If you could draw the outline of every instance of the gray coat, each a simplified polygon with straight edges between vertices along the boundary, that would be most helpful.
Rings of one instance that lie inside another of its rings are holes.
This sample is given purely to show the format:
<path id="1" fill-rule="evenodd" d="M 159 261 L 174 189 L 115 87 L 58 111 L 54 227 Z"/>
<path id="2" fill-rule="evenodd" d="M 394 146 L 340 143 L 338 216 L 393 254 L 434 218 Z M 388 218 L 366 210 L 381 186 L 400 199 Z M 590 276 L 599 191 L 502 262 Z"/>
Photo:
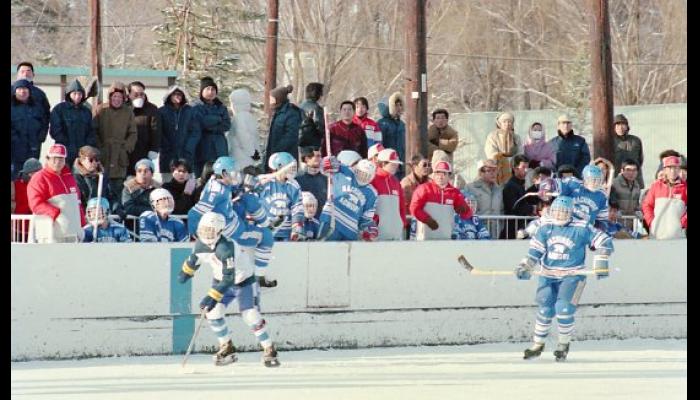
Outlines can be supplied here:
<path id="1" fill-rule="evenodd" d="M 610 202 L 617 202 L 619 205 L 619 209 L 622 215 L 634 215 L 635 211 L 640 210 L 640 202 L 641 186 L 637 180 L 630 183 L 621 174 L 616 177 L 613 180 L 610 193 Z"/>

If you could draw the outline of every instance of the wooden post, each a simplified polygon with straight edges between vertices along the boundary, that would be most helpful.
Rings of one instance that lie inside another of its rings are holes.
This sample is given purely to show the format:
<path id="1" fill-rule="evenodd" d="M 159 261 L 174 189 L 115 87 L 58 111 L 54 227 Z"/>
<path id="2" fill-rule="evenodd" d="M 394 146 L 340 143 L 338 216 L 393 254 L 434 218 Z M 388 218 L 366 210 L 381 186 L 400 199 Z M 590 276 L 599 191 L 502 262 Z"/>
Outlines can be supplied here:
<path id="1" fill-rule="evenodd" d="M 102 73 L 101 50 L 101 35 L 100 0 L 89 0 L 90 13 L 91 17 L 91 75 L 98 78 L 98 93 L 93 102 L 93 114 L 95 114 L 97 109 L 102 102 Z"/>
<path id="2" fill-rule="evenodd" d="M 613 145 L 614 130 L 613 125 L 613 101 L 612 78 L 612 65 L 610 32 L 607 0 L 590 0 L 592 13 L 591 40 L 591 70 L 592 74 L 591 89 L 591 104 L 593 135 L 593 158 L 602 157 L 614 162 L 613 156 L 614 152 Z"/>
<path id="3" fill-rule="evenodd" d="M 407 132 L 406 143 L 406 157 L 405 162 L 418 153 L 427 156 L 427 81 L 426 50 L 426 25 L 425 10 L 426 4 L 425 0 L 406 0 L 405 35 L 406 46 L 405 61 L 405 69 L 406 127 Z"/>
<path id="4" fill-rule="evenodd" d="M 266 62 L 265 79 L 264 102 L 265 111 L 270 119 L 272 115 L 272 112 L 269 99 L 271 90 L 275 88 L 276 84 L 277 51 L 278 29 L 278 0 L 268 0 L 268 20 L 266 44 Z"/>

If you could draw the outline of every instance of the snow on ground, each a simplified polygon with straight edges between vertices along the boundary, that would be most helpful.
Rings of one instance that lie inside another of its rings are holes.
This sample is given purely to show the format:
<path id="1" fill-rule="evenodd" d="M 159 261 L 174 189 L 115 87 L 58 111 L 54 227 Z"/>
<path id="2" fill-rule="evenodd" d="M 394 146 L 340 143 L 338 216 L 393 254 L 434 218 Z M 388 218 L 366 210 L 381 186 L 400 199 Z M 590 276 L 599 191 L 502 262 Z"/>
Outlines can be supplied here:
<path id="1" fill-rule="evenodd" d="M 166 400 L 267 399 L 283 400 L 402 399 L 486 399 L 490 400 L 551 399 L 656 399 L 671 400 L 687 398 L 687 340 L 633 339 L 573 342 L 566 363 L 555 363 L 552 354 L 554 344 L 549 342 L 540 360 L 525 361 L 521 359 L 525 343 L 505 343 L 464 346 L 436 346 L 339 350 L 279 351 L 282 366 L 276 369 L 265 368 L 260 361 L 260 353 L 241 353 L 237 363 L 223 367 L 212 366 L 210 354 L 194 354 L 185 369 L 181 369 L 182 356 L 122 357 L 80 360 L 16 362 L 11 364 L 11 396 L 18 399 L 133 399 Z"/>

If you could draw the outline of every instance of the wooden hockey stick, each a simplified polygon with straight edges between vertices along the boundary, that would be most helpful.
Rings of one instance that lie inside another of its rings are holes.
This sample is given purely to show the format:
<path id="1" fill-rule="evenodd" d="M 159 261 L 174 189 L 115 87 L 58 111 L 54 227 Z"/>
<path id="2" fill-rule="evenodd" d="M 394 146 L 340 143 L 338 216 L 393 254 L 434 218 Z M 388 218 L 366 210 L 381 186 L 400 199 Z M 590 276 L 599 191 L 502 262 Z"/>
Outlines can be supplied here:
<path id="1" fill-rule="evenodd" d="M 194 334 L 192 337 L 185 355 L 182 364 L 182 368 L 184 368 L 191 352 L 193 348 L 195 340 L 199 333 L 205 319 L 206 311 L 202 309 L 200 316 L 199 322 Z"/>
<path id="2" fill-rule="evenodd" d="M 476 268 L 472 264 L 468 262 L 464 255 L 460 255 L 458 258 L 458 262 L 472 275 L 485 275 L 489 276 L 500 275 L 514 275 L 516 270 L 493 270 Z M 595 270 L 574 270 L 574 271 L 563 273 L 560 276 L 593 275 L 597 274 Z M 531 275 L 554 276 L 540 271 L 531 271 Z"/>

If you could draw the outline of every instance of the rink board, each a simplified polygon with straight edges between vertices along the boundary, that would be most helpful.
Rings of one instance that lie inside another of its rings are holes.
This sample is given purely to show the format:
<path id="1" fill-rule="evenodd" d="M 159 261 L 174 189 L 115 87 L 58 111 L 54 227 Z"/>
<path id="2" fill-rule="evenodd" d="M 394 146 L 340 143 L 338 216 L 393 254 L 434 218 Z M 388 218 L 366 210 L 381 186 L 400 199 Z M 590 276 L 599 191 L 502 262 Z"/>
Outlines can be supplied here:
<path id="1" fill-rule="evenodd" d="M 327 243 L 276 243 L 269 273 L 281 283 L 277 288 L 263 291 L 262 308 L 271 334 L 280 349 L 328 348 L 479 343 L 528 340 L 532 330 L 536 279 L 521 282 L 512 277 L 472 277 L 456 263 L 457 256 L 464 253 L 475 267 L 494 269 L 512 269 L 527 251 L 527 241 L 439 242 Z M 11 245 L 11 360 L 97 356 L 183 353 L 194 330 L 198 303 L 210 285 L 211 271 L 200 270 L 192 282 L 181 286 L 175 279 L 190 245 L 134 244 L 67 245 Z M 616 251 L 610 262 L 616 270 L 608 280 L 589 279 L 577 315 L 576 338 L 687 338 L 687 241 L 615 241 Z M 234 316 L 228 320 L 236 346 L 246 351 L 257 348 L 251 333 L 236 314 L 236 303 L 227 310 Z M 207 328 L 203 329 L 195 351 L 209 350 L 217 342 Z"/>

